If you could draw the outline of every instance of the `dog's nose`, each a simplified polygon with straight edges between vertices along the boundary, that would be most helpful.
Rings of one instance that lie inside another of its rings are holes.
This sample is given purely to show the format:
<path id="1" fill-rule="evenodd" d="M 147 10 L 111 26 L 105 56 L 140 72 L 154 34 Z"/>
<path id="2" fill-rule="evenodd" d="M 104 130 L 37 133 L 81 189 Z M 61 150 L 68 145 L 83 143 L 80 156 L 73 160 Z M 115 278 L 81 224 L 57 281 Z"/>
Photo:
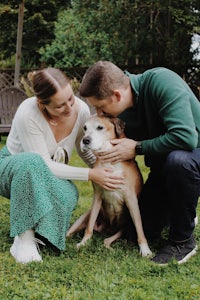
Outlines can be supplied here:
<path id="1" fill-rule="evenodd" d="M 89 137 L 85 137 L 84 139 L 83 137 L 83 144 L 85 145 L 89 145 L 90 143 L 90 138 Z"/>

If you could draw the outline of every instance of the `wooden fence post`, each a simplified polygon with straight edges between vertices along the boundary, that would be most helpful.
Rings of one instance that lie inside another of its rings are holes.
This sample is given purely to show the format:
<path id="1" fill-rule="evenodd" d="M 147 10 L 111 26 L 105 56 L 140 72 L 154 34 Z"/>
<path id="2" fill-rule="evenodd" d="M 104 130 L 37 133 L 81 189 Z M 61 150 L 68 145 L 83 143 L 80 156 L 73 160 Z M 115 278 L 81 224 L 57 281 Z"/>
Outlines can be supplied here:
<path id="1" fill-rule="evenodd" d="M 24 0 L 22 0 L 22 2 L 23 3 L 19 4 L 18 23 L 17 35 L 16 50 L 15 67 L 14 85 L 14 86 L 18 86 L 19 80 L 20 69 L 21 57 L 22 40 L 23 26 L 24 8 Z"/>

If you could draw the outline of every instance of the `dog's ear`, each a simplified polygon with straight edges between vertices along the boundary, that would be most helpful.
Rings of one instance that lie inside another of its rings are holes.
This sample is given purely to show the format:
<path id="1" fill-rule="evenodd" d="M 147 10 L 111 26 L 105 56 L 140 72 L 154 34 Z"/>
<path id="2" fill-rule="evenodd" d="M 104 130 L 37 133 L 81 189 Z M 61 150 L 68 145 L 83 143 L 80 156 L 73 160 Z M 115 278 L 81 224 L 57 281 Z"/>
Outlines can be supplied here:
<path id="1" fill-rule="evenodd" d="M 118 118 L 111 118 L 111 121 L 114 125 L 116 136 L 118 138 L 122 137 L 123 133 L 124 133 L 125 123 L 125 122 Z"/>

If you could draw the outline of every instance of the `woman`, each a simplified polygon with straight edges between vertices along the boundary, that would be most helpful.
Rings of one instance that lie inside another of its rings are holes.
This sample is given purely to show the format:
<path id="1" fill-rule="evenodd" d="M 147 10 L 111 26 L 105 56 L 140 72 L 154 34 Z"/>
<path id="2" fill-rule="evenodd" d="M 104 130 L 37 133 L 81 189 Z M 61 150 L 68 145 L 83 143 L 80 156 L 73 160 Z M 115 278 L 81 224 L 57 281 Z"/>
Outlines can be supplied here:
<path id="1" fill-rule="evenodd" d="M 66 234 L 72 212 L 78 200 L 78 192 L 71 180 L 91 180 L 110 190 L 117 188 L 119 184 L 124 182 L 122 178 L 114 174 L 111 169 L 102 168 L 80 168 L 67 165 L 75 146 L 82 159 L 91 167 L 96 159 L 90 152 L 82 153 L 79 146 L 82 135 L 83 125 L 90 114 L 88 106 L 81 100 L 74 96 L 69 80 L 60 70 L 53 68 L 47 68 L 32 73 L 32 79 L 35 96 L 27 99 L 20 105 L 15 115 L 10 133 L 7 139 L 6 145 L 0 152 L 0 194 L 10 199 L 10 235 L 15 239 L 10 251 L 17 262 L 25 263 L 42 260 L 37 242 L 42 242 L 35 238 L 35 232 L 47 239 L 60 250 L 65 250 Z"/>

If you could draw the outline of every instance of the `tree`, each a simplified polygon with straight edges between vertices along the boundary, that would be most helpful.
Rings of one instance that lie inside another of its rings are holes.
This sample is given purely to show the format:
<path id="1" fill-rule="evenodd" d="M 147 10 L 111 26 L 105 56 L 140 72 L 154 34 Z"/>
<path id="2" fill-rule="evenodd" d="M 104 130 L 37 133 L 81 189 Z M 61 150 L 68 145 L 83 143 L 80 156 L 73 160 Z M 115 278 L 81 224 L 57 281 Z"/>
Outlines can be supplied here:
<path id="1" fill-rule="evenodd" d="M 97 32 L 93 31 L 88 31 L 88 28 L 84 22 L 81 22 L 80 17 L 75 14 L 73 10 L 66 10 L 59 14 L 58 21 L 55 25 L 55 40 L 50 44 L 48 44 L 40 50 L 41 58 L 42 62 L 44 62 L 49 65 L 59 67 L 61 68 L 79 66 L 87 66 L 89 65 L 99 58 L 105 58 L 109 60 L 113 60 L 112 54 L 109 48 L 109 38 L 108 34 L 102 31 Z"/>
<path id="2" fill-rule="evenodd" d="M 79 66 L 87 66 L 99 59 L 108 59 L 121 66 L 127 66 L 130 70 L 135 64 L 146 65 L 189 65 L 193 60 L 193 55 L 190 51 L 192 37 L 194 33 L 200 33 L 199 19 L 200 15 L 200 0 L 143 0 L 91 0 L 83 1 L 77 0 L 59 1 L 44 1 L 34 0 L 25 2 L 24 27 L 22 53 L 22 65 L 28 67 L 38 67 L 42 64 L 64 67 Z M 20 1 L 6 1 L 2 0 L 0 6 L 0 20 L 1 24 L 0 47 L 0 59 L 6 59 L 12 57 L 15 53 L 18 8 Z"/>
<path id="3" fill-rule="evenodd" d="M 199 20 L 200 14 L 198 5 L 198 1 L 191 0 L 179 1 L 163 0 L 159 1 L 121 0 L 102 0 L 96 1 L 92 0 L 82 1 L 73 0 L 70 12 L 68 10 L 59 15 L 55 30 L 55 40 L 42 49 L 41 54 L 43 60 L 48 63 L 59 65 L 63 63 L 63 67 L 76 65 L 85 66 L 99 59 L 109 59 L 121 66 L 127 66 L 130 68 L 136 64 L 151 65 L 176 65 L 174 64 L 189 65 L 192 61 L 192 53 L 190 52 L 191 40 L 194 32 L 199 29 Z"/>
<path id="4" fill-rule="evenodd" d="M 25 1 L 24 20 L 23 40 L 22 49 L 22 66 L 38 66 L 40 59 L 39 49 L 44 45 L 48 43 L 54 39 L 54 23 L 57 19 L 57 14 L 60 9 L 69 7 L 70 1 L 61 1 L 63 0 L 53 1 L 54 0 L 46 1 L 33 0 L 31 1 Z M 1 1 L 0 7 L 0 11 L 1 33 L 0 39 L 1 59 L 6 59 L 10 58 L 15 55 L 16 45 L 17 30 L 18 14 L 18 10 L 20 1 Z"/>

